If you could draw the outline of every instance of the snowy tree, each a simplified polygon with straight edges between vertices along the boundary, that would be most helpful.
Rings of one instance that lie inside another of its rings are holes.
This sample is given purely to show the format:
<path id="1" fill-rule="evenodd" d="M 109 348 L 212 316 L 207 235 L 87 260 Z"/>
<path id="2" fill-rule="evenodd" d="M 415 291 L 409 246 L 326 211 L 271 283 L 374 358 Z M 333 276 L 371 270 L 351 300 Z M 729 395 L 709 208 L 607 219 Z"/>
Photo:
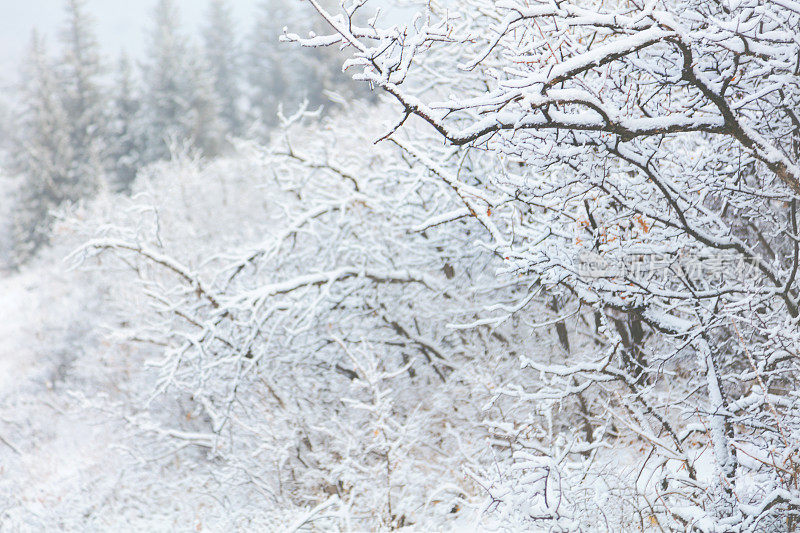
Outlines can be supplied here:
<path id="1" fill-rule="evenodd" d="M 658 0 L 644 4 L 623 0 L 473 0 L 418 3 L 423 12 L 405 25 L 368 11 L 367 2 L 265 3 L 249 76 L 267 146 L 235 139 L 224 157 L 203 157 L 221 137 L 212 71 L 175 27 L 174 3 L 164 0 L 147 65 L 141 115 L 153 140 L 146 162 L 130 185 L 130 194 L 103 194 L 85 204 L 48 200 L 45 211 L 62 202 L 54 239 L 73 252 L 94 289 L 71 288 L 72 308 L 95 304 L 95 320 L 113 333 L 99 342 L 99 328 L 84 334 L 72 313 L 56 313 L 34 330 L 38 351 L 60 345 L 80 379 L 69 380 L 70 370 L 50 369 L 76 417 L 93 416 L 112 429 L 107 463 L 76 474 L 85 490 L 42 495 L 20 475 L 30 458 L 6 462 L 6 454 L 28 454 L 36 445 L 0 439 L 0 460 L 13 474 L 0 479 L 1 521 L 25 527 L 82 529 L 129 523 L 187 524 L 214 529 L 300 530 L 685 531 L 719 532 L 796 531 L 800 522 L 799 286 L 800 244 L 796 212 L 799 190 L 800 10 L 789 0 Z M 72 152 L 65 98 L 50 98 L 59 82 L 38 45 L 22 122 L 31 133 L 23 161 L 41 181 L 68 180 Z M 367 90 L 378 89 L 386 99 L 379 105 L 349 102 L 323 118 L 315 109 L 340 64 Z M 38 433 L 8 398 L 0 394 L 0 422 Z M 115 98 L 118 117 L 135 107 L 136 90 L 126 81 Z M 76 359 L 79 344 L 91 338 L 98 346 Z M 306 48 L 275 44 L 278 34 Z M 134 131 L 111 120 L 111 132 Z M 120 144 L 116 157 L 137 152 Z M 310 104 L 289 113 L 304 96 Z"/>
<path id="2" fill-rule="evenodd" d="M 84 190 L 75 173 L 71 129 L 68 116 L 60 97 L 59 79 L 55 76 L 53 65 L 47 54 L 42 38 L 34 30 L 26 60 L 23 66 L 21 99 L 23 104 L 19 117 L 12 164 L 14 173 L 20 175 L 22 180 L 19 186 L 14 211 L 14 241 L 15 256 L 11 262 L 17 264 L 24 261 L 47 240 L 50 223 L 49 212 L 66 200 L 77 199 Z"/>
<path id="3" fill-rule="evenodd" d="M 513 306 L 528 298 L 526 282 L 494 283 L 496 260 L 490 253 L 470 245 L 478 226 L 466 216 L 446 225 L 434 208 L 459 209 L 423 164 L 398 158 L 395 148 L 387 144 L 372 153 L 364 149 L 381 130 L 346 117 L 304 127 L 294 126 L 267 149 L 242 144 L 236 159 L 201 170 L 193 159 L 175 161 L 138 192 L 135 204 L 96 224 L 100 232 L 80 253 L 87 264 L 115 255 L 135 270 L 152 302 L 151 312 L 139 306 L 141 328 L 134 335 L 164 349 L 158 368 L 158 391 L 181 404 L 183 410 L 168 417 L 162 410 L 143 410 L 134 421 L 156 456 L 185 447 L 207 449 L 215 461 L 194 467 L 222 483 L 226 491 L 259 491 L 275 504 L 266 507 L 293 511 L 291 521 L 284 518 L 278 530 L 311 519 L 327 528 L 386 529 L 412 524 L 447 523 L 479 492 L 461 468 L 487 469 L 494 459 L 484 440 L 492 435 L 482 424 L 495 412 L 506 411 L 503 399 L 483 412 L 497 387 L 519 371 L 516 349 L 534 354 L 542 337 L 512 316 L 477 327 L 447 327 L 474 322 L 488 302 Z M 167 187 L 163 181 L 178 178 L 182 187 Z"/>
<path id="4" fill-rule="evenodd" d="M 179 14 L 173 0 L 159 0 L 154 10 L 154 26 L 151 32 L 147 61 L 142 66 L 145 91 L 142 107 L 142 111 L 146 134 L 145 162 L 154 161 L 168 157 L 171 143 L 190 143 L 212 156 L 219 149 L 223 133 L 217 103 L 214 99 L 213 77 L 198 51 L 181 32 L 178 26 Z"/>
<path id="5" fill-rule="evenodd" d="M 239 42 L 230 4 L 225 0 L 212 0 L 209 5 L 206 23 L 203 33 L 206 60 L 214 78 L 214 95 L 220 109 L 220 118 L 224 123 L 227 132 L 234 135 L 241 135 L 243 126 L 241 104 L 242 65 Z"/>
<path id="6" fill-rule="evenodd" d="M 619 440 L 622 431 L 647 449 L 632 466 L 649 482 L 631 487 L 643 524 L 712 531 L 795 530 L 800 502 L 796 381 L 798 236 L 795 211 L 800 185 L 796 115 L 800 10 L 788 2 L 679 0 L 645 4 L 626 2 L 465 2 L 456 6 L 435 4 L 409 28 L 381 27 L 379 21 L 358 25 L 351 19 L 360 2 L 335 15 L 310 0 L 331 30 L 327 36 L 288 37 L 309 46 L 338 45 L 349 48 L 356 78 L 381 88 L 401 105 L 397 127 L 413 117 L 430 125 L 456 152 L 493 154 L 497 160 L 492 171 L 466 169 L 479 194 L 459 188 L 456 173 L 441 160 L 452 153 L 413 143 L 402 144 L 453 186 L 469 211 L 488 230 L 486 245 L 506 259 L 507 272 L 537 280 L 564 302 L 563 313 L 588 313 L 600 346 L 572 353 L 565 364 L 522 361 L 545 375 L 544 383 L 505 392 L 535 402 L 567 399 L 588 391 L 603 398 L 603 407 L 591 414 L 587 441 L 600 435 Z M 557 449 L 537 458 L 529 453 L 518 465 L 520 477 L 511 476 L 490 493 L 516 524 L 593 524 L 591 502 L 596 486 L 581 496 L 564 492 L 555 500 L 547 492 Z M 513 480 L 546 467 L 551 473 L 526 488 Z M 541 496 L 542 512 L 525 511 Z M 563 496 L 571 505 L 557 507 Z"/>
<path id="7" fill-rule="evenodd" d="M 101 178 L 105 161 L 104 133 L 106 98 L 100 81 L 104 73 L 99 54 L 99 46 L 93 32 L 92 21 L 87 13 L 85 0 L 68 0 L 66 4 L 67 22 L 61 32 L 60 39 L 63 51 L 63 56 L 58 66 L 59 84 L 58 93 L 62 99 L 62 104 L 67 117 L 73 161 L 71 170 L 77 183 L 81 181 L 87 195 L 94 189 Z"/>
<path id="8" fill-rule="evenodd" d="M 138 170 L 144 161 L 142 151 L 145 145 L 142 118 L 140 113 L 141 105 L 141 89 L 134 79 L 130 61 L 124 53 L 119 60 L 114 87 L 116 92 L 112 97 L 112 107 L 111 118 L 108 125 L 109 143 L 109 157 L 112 175 L 114 176 L 113 189 L 118 190 L 128 190 L 136 176 Z"/>
<path id="9" fill-rule="evenodd" d="M 50 60 L 39 37 L 34 34 L 23 77 L 23 87 L 20 96 L 23 108 L 13 157 L 16 161 L 15 170 L 22 178 L 17 199 L 15 239 L 18 256 L 15 262 L 23 261 L 46 241 L 50 225 L 50 211 L 65 201 L 74 201 L 92 194 L 104 176 L 105 152 L 104 115 L 105 101 L 100 83 L 103 73 L 98 47 L 84 3 L 80 0 L 69 0 L 66 5 L 67 20 L 59 38 L 63 52 L 57 63 Z"/>
<path id="10" fill-rule="evenodd" d="M 254 119 L 257 123 L 258 134 L 263 138 L 268 137 L 268 131 L 278 123 L 277 113 L 279 105 L 285 101 L 288 108 L 299 103 L 301 97 L 297 92 L 293 93 L 291 88 L 298 88 L 300 84 L 295 68 L 299 54 L 295 51 L 281 50 L 278 44 L 284 25 L 294 19 L 295 9 L 289 3 L 279 0 L 264 0 L 259 6 L 259 11 L 252 29 L 247 52 L 247 74 L 250 93 L 249 100 Z"/>
<path id="11" fill-rule="evenodd" d="M 281 45 L 279 41 L 285 28 L 314 22 L 312 10 L 305 3 L 280 0 L 263 0 L 249 42 L 247 61 L 249 100 L 257 126 L 256 133 L 262 139 L 268 138 L 271 130 L 279 124 L 278 111 L 281 107 L 288 113 L 305 101 L 313 108 L 322 107 L 324 112 L 331 112 L 344 100 L 368 99 L 370 92 L 356 84 L 337 67 L 343 55 L 333 49 L 294 49 Z M 342 93 L 332 99 L 330 93 Z"/>

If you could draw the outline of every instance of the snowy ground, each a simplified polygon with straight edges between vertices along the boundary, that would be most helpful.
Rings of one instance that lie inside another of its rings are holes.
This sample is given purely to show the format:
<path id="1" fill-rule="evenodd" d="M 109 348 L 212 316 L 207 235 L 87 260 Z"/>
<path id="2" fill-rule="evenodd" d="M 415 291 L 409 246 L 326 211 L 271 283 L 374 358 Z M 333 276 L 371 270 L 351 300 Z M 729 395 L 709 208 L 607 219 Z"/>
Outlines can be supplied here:
<path id="1" fill-rule="evenodd" d="M 68 272 L 62 259 L 64 250 L 57 250 L 34 267 L 0 280 L 0 475 L 0 531 L 82 530 L 125 530 L 146 526 L 149 530 L 202 529 L 202 512 L 180 502 L 180 495 L 152 484 L 159 474 L 149 475 L 156 466 L 143 463 L 126 446 L 130 432 L 123 421 L 122 399 L 131 392 L 134 382 L 141 378 L 141 354 L 108 341 L 103 317 L 110 307 L 101 287 L 85 272 Z"/>
<path id="2" fill-rule="evenodd" d="M 0 430 L 0 467 L 3 473 L 0 482 L 0 519 L 13 527 L 37 529 L 40 520 L 63 503 L 94 491 L 101 469 L 106 467 L 113 454 L 114 424 L 94 412 L 81 409 L 81 400 L 68 392 L 77 382 L 83 382 L 89 395 L 97 394 L 111 374 L 90 376 L 83 373 L 80 358 L 87 353 L 102 354 L 103 349 L 96 312 L 101 303 L 91 284 L 75 284 L 78 273 L 65 272 L 65 265 L 55 258 L 43 260 L 38 266 L 0 280 Z"/>

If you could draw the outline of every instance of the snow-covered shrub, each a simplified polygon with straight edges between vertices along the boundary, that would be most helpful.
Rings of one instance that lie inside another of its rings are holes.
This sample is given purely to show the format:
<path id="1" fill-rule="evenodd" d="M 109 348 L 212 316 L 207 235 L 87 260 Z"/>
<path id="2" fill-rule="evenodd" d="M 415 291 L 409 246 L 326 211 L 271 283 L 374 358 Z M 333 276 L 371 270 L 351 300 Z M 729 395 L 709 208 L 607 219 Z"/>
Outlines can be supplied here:
<path id="1" fill-rule="evenodd" d="M 493 423 L 509 407 L 507 423 L 535 427 L 545 420 L 540 414 L 495 397 L 499 387 L 513 387 L 517 378 L 535 382 L 538 372 L 520 369 L 519 354 L 539 359 L 543 341 L 555 342 L 546 332 L 537 333 L 511 312 L 536 298 L 540 291 L 519 278 L 497 276 L 498 259 L 478 244 L 483 232 L 424 163 L 403 157 L 393 144 L 371 145 L 383 133 L 378 125 L 367 127 L 345 116 L 306 126 L 290 125 L 285 136 L 266 148 L 242 142 L 235 156 L 208 162 L 184 155 L 151 167 L 141 175 L 128 202 L 117 196 L 97 217 L 71 223 L 94 235 L 75 256 L 86 269 L 136 273 L 149 306 L 137 301 L 127 310 L 133 339 L 160 347 L 161 355 L 149 363 L 156 375 L 150 407 L 127 416 L 129 424 L 138 430 L 138 453 L 158 458 L 188 457 L 192 478 L 224 495 L 218 511 L 238 520 L 277 520 L 285 525 L 297 520 L 322 528 L 443 527 L 452 520 L 480 520 L 480 503 L 486 494 L 476 479 L 510 451 L 507 445 L 494 442 Z"/>
<path id="2" fill-rule="evenodd" d="M 574 349 L 566 365 L 548 365 L 532 356 L 525 364 L 542 372 L 542 380 L 503 393 L 530 402 L 594 398 L 587 434 L 602 432 L 604 444 L 617 448 L 643 447 L 629 460 L 637 481 L 630 488 L 648 503 L 634 503 L 644 527 L 735 531 L 796 529 L 800 516 L 797 380 L 799 246 L 796 210 L 800 188 L 798 100 L 800 9 L 791 2 L 676 0 L 654 2 L 537 0 L 430 2 L 410 27 L 397 27 L 377 18 L 360 25 L 354 14 L 364 9 L 362 2 L 349 3 L 335 13 L 310 0 L 330 29 L 327 35 L 286 34 L 284 39 L 313 47 L 337 45 L 350 51 L 353 76 L 383 90 L 400 104 L 392 136 L 408 154 L 417 154 L 447 182 L 468 174 L 470 189 L 457 190 L 466 206 L 492 236 L 487 248 L 506 259 L 505 270 L 542 284 L 560 299 L 556 306 L 591 317 L 598 346 Z M 508 498 L 528 501 L 530 512 L 510 501 L 512 525 L 553 511 L 538 480 L 527 492 L 512 486 Z M 415 120 L 427 123 L 447 146 L 411 135 L 411 143 L 398 133 Z M 451 164 L 454 153 L 492 160 L 495 166 L 474 173 Z M 594 470 L 619 465 L 619 457 L 591 463 Z M 589 502 L 589 489 L 567 515 Z M 562 464 L 554 448 L 547 453 L 555 466 Z"/>

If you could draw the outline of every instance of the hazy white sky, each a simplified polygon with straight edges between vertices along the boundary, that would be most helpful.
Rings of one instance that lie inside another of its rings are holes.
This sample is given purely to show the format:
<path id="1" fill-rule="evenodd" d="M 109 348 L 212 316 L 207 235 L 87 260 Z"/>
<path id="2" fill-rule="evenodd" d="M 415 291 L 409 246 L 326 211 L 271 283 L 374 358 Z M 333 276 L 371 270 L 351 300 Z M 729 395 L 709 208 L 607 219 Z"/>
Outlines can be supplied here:
<path id="1" fill-rule="evenodd" d="M 64 0 L 0 0 L 0 79 L 7 81 L 16 75 L 18 60 L 27 47 L 32 29 L 36 27 L 48 36 L 48 42 L 51 46 L 55 35 L 64 18 Z M 155 0 L 87 0 L 87 6 L 95 20 L 99 39 L 105 54 L 115 56 L 124 48 L 134 55 L 141 50 Z M 202 21 L 207 5 L 207 0 L 175 0 L 179 7 L 184 28 L 195 30 Z M 248 28 L 253 12 L 260 0 L 230 0 L 244 28 Z"/>
<path id="2" fill-rule="evenodd" d="M 26 51 L 32 30 L 36 28 L 44 35 L 51 50 L 59 28 L 63 25 L 65 17 L 64 0 L 0 0 L 0 89 L 17 79 L 19 61 Z M 87 7 L 93 18 L 103 53 L 110 59 L 115 60 L 123 49 L 133 56 L 139 56 L 146 41 L 146 34 L 156 0 L 87 0 Z M 203 23 L 209 0 L 175 0 L 180 12 L 182 28 L 195 33 Z M 381 7 L 385 18 L 397 23 L 410 19 L 416 9 L 407 7 L 401 9 L 402 0 L 373 0 L 368 4 L 373 7 Z M 260 0 L 230 0 L 233 9 L 243 31 L 249 31 Z M 284 0 L 289 3 L 299 0 Z"/>

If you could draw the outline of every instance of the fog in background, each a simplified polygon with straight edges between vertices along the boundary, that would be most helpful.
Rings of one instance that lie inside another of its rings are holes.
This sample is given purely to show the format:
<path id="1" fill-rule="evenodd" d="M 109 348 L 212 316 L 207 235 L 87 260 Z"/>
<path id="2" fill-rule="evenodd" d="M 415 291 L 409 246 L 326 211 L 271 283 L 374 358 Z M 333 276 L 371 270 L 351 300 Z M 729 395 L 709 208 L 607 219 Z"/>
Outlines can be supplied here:
<path id="1" fill-rule="evenodd" d="M 0 284 L 0 533 L 11 531 L 303 531 L 605 531 L 800 532 L 800 11 L 797 2 L 753 0 L 557 0 L 0 0 Z"/>
<path id="2" fill-rule="evenodd" d="M 0 83 L 6 84 L 17 79 L 17 66 L 30 40 L 31 33 L 34 28 L 41 32 L 51 44 L 65 18 L 64 2 L 60 0 L 33 0 L 22 2 L 14 0 L 0 0 Z M 104 53 L 114 58 L 123 50 L 136 58 L 141 54 L 146 38 L 147 26 L 152 17 L 154 1 L 102 0 L 88 0 L 87 7 L 94 20 L 98 39 Z M 181 25 L 187 30 L 196 33 L 208 8 L 207 2 L 194 0 L 175 0 L 181 14 Z M 231 2 L 237 22 L 247 29 L 259 0 L 236 0 Z"/>

